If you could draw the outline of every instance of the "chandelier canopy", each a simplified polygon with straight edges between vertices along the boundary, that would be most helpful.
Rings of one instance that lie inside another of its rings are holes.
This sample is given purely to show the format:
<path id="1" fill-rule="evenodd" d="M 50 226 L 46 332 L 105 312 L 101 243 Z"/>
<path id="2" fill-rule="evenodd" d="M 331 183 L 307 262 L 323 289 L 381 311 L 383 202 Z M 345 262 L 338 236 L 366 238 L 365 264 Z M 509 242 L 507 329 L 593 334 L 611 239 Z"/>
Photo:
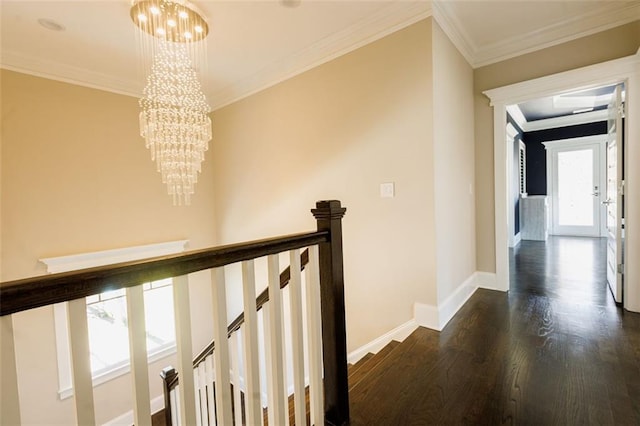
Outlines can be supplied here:
<path id="1" fill-rule="evenodd" d="M 206 53 L 205 38 L 209 30 L 206 20 L 187 2 L 160 0 L 146 0 L 133 3 L 130 14 L 131 18 L 141 31 L 138 32 L 147 81 L 140 103 L 140 134 L 145 140 L 169 193 L 173 198 L 174 205 L 189 205 L 200 171 L 205 152 L 212 137 L 210 114 L 210 109 L 195 70 L 206 66 Z"/>

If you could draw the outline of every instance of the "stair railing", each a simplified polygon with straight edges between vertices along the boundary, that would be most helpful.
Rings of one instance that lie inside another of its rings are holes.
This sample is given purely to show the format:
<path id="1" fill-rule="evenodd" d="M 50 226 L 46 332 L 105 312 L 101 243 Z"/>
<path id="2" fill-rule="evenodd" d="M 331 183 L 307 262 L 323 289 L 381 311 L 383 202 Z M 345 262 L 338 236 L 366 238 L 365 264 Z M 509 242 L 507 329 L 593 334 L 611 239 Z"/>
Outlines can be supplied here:
<path id="1" fill-rule="evenodd" d="M 255 293 L 254 259 L 267 256 L 269 268 L 269 296 L 271 307 L 268 321 L 270 329 L 268 363 L 270 412 L 275 424 L 285 424 L 284 416 L 288 409 L 283 386 L 282 345 L 281 305 L 278 254 L 290 251 L 292 283 L 299 280 L 300 262 L 300 249 L 309 248 L 309 262 L 307 269 L 307 318 L 310 346 L 309 380 L 312 424 L 347 425 L 349 421 L 341 219 L 346 211 L 338 201 L 319 201 L 312 212 L 317 221 L 317 231 L 213 248 L 89 269 L 1 283 L 0 288 L 0 315 L 2 319 L 2 367 L 3 379 L 1 424 L 20 424 L 18 385 L 12 314 L 26 310 L 62 302 L 69 302 L 69 324 L 76 420 L 77 424 L 92 425 L 95 421 L 85 298 L 109 290 L 126 288 L 129 314 L 129 331 L 131 338 L 131 375 L 134 392 L 134 410 L 135 424 L 150 424 L 144 314 L 142 283 L 173 277 L 178 363 L 177 369 L 181 382 L 178 393 L 180 425 L 201 424 L 204 413 L 197 414 L 191 345 L 188 273 L 211 269 L 212 282 L 214 337 L 216 343 L 212 363 L 215 385 L 211 393 L 215 400 L 215 409 L 205 415 L 214 416 L 212 424 L 226 425 L 234 423 L 233 419 L 226 307 L 224 266 L 241 262 L 243 274 L 245 391 L 244 400 L 246 424 L 260 424 L 262 416 L 257 354 L 257 303 Z M 296 386 L 295 403 L 304 405 L 304 393 Z M 294 368 L 298 384 L 304 371 Z"/>
<path id="2" fill-rule="evenodd" d="M 193 358 L 194 379 L 196 383 L 196 412 L 201 414 L 198 424 L 205 425 L 210 424 L 208 420 L 212 417 L 211 409 L 215 413 L 215 400 L 209 391 L 214 386 L 214 379 L 211 365 L 213 353 L 215 349 L 215 341 L 212 341 Z M 170 426 L 177 423 L 175 409 L 176 401 L 175 394 L 179 381 L 178 373 L 174 367 L 168 366 L 159 374 L 163 381 L 163 386 L 165 406 L 164 412 L 166 425 Z M 244 323 L 244 312 L 242 312 L 230 323 L 227 329 L 227 338 L 231 338 L 235 332 L 239 331 Z M 284 289 L 292 279 L 291 266 L 287 266 L 279 276 L 279 289 Z M 258 313 L 269 301 L 269 288 L 265 288 L 256 299 L 256 309 Z M 309 261 L 309 250 L 305 249 L 300 256 L 300 271 L 304 271 Z M 233 406 L 237 407 L 241 406 L 241 397 L 240 386 L 236 386 L 235 392 L 233 392 L 234 401 Z M 296 412 L 299 418 L 297 424 L 305 417 L 304 411 Z M 297 410 L 304 409 L 304 404 L 300 401 L 296 406 Z M 236 424 L 240 423 L 240 417 L 237 418 Z M 240 416 L 240 410 L 234 416 Z M 294 282 L 297 276 L 294 271 Z M 231 379 L 232 385 L 235 380 Z M 295 300 L 290 297 L 290 301 Z"/>

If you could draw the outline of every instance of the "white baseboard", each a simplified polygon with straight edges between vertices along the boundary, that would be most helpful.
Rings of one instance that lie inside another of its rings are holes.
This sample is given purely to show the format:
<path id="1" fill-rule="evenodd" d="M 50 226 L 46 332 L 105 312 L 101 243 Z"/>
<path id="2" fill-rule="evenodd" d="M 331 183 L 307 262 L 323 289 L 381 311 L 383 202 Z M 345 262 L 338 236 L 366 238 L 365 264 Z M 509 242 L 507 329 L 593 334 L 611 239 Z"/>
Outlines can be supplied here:
<path id="1" fill-rule="evenodd" d="M 477 288 L 496 290 L 496 277 L 495 273 L 476 271 L 461 284 L 455 292 L 437 306 L 419 303 L 414 303 L 414 314 L 415 322 L 420 326 L 439 331 L 441 331 L 451 319 L 475 292 Z"/>
<path id="2" fill-rule="evenodd" d="M 130 426 L 134 424 L 134 413 L 132 409 L 122 415 L 111 420 L 103 424 L 103 426 Z M 152 414 L 164 409 L 164 394 L 152 399 L 150 404 L 151 406 L 151 412 Z"/>
<path id="3" fill-rule="evenodd" d="M 513 247 L 517 246 L 521 241 L 521 237 L 522 233 L 520 232 L 518 232 L 514 237 L 514 242 Z"/>
<path id="4" fill-rule="evenodd" d="M 496 281 L 496 274 L 487 272 L 476 271 L 474 275 L 475 275 L 475 283 L 476 287 L 481 288 L 492 290 L 501 291 L 497 288 Z"/>
<path id="5" fill-rule="evenodd" d="M 440 331 L 439 324 L 439 317 L 438 308 L 432 305 L 415 302 L 414 305 L 414 314 L 415 322 L 420 326 L 428 328 L 434 330 Z"/>
<path id="6" fill-rule="evenodd" d="M 385 334 L 368 343 L 349 353 L 347 357 L 348 363 L 354 364 L 368 353 L 376 353 L 386 346 L 389 343 L 393 340 L 402 341 L 406 339 L 418 326 L 415 320 L 410 320 Z"/>
<path id="7" fill-rule="evenodd" d="M 462 307 L 475 291 L 478 287 L 475 283 L 476 279 L 476 273 L 474 273 L 461 284 L 455 292 L 437 306 L 429 305 L 416 302 L 414 305 L 414 310 L 415 320 L 418 325 L 437 331 L 441 331 L 456 313 Z"/>
<path id="8" fill-rule="evenodd" d="M 477 290 L 477 285 L 475 284 L 476 278 L 476 272 L 470 276 L 460 285 L 456 291 L 439 304 L 438 308 L 439 330 L 442 330 L 451 319 L 473 294 Z"/>

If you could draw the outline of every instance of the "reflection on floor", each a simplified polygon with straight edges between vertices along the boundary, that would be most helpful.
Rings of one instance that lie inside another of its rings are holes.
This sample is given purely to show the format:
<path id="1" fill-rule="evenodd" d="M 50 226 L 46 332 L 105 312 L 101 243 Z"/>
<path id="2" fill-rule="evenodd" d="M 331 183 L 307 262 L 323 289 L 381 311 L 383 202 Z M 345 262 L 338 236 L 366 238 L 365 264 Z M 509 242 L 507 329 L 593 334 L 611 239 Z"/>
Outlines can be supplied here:
<path id="1" fill-rule="evenodd" d="M 595 238 L 554 236 L 545 241 L 532 241 L 524 240 L 514 248 L 510 250 L 510 279 L 512 292 L 544 295 L 548 297 L 556 298 L 583 303 L 587 302 L 603 306 L 613 306 L 613 298 L 608 289 L 606 281 L 606 238 Z"/>
<path id="2" fill-rule="evenodd" d="M 352 425 L 420 425 L 467 424 L 490 425 L 519 424 L 542 425 L 640 425 L 640 314 L 627 312 L 616 306 L 605 282 L 604 241 L 599 239 L 554 237 L 545 242 L 524 241 L 512 252 L 511 289 L 509 293 L 478 289 L 441 332 L 420 328 L 399 345 L 356 386 L 350 391 Z"/>

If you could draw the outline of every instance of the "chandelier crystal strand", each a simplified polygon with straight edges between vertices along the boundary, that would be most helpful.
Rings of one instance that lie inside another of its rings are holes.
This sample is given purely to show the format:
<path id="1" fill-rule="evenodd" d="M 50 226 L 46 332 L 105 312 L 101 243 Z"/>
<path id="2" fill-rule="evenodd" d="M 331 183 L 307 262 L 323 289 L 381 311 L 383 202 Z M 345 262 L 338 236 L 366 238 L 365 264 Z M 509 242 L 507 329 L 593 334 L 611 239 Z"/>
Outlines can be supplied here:
<path id="1" fill-rule="evenodd" d="M 140 30 L 138 36 L 143 57 L 147 62 L 147 82 L 140 100 L 140 134 L 145 139 L 145 143 L 175 205 L 189 205 L 194 191 L 211 135 L 210 109 L 195 70 L 206 68 L 206 47 L 203 41 L 209 31 L 206 22 L 188 3 L 182 1 L 174 2 L 163 0 L 147 0 L 134 3 L 131 12 L 131 18 Z"/>

